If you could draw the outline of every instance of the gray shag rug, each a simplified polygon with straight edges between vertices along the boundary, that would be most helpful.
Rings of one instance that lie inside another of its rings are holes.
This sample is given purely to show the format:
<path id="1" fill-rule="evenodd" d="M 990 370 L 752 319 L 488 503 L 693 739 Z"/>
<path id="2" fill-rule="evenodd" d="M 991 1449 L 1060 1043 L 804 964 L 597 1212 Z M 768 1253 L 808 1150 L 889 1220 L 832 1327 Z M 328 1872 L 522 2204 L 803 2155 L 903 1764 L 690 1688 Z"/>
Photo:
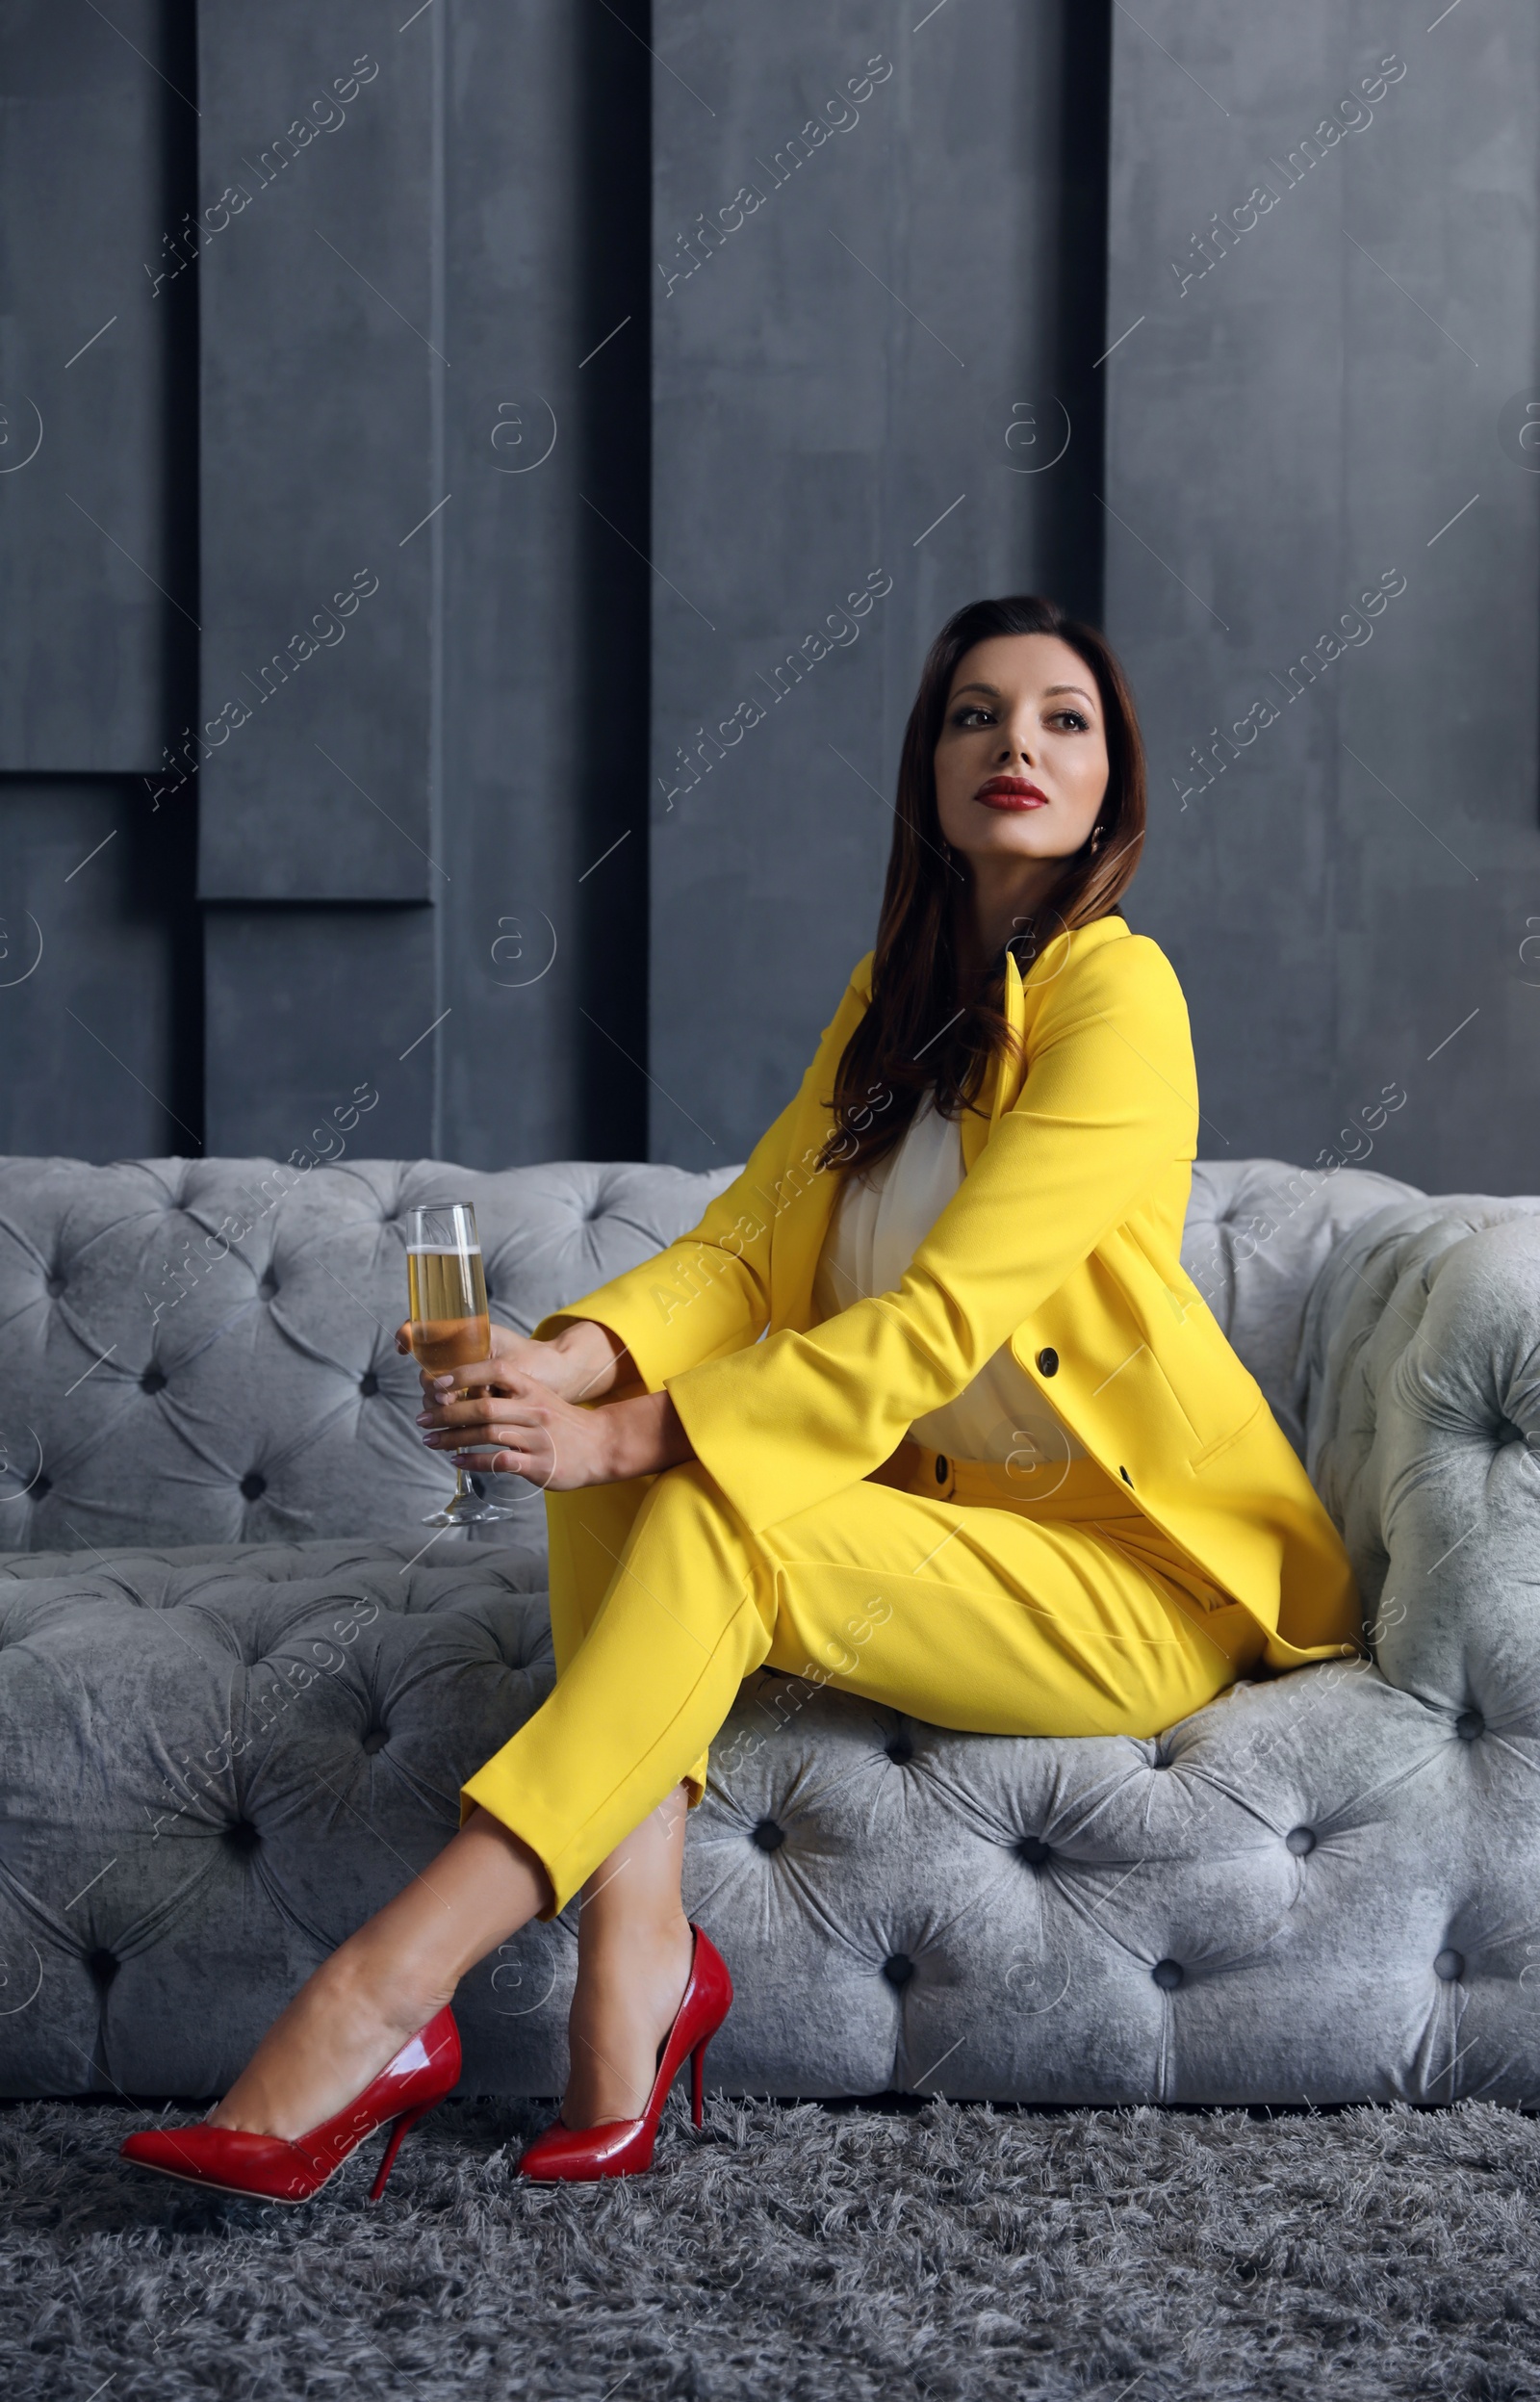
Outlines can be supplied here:
<path id="1" fill-rule="evenodd" d="M 513 2175 L 521 2140 L 547 2114 L 516 2104 L 449 2105 L 408 2140 L 383 2205 L 364 2201 L 378 2147 L 371 2143 L 314 2206 L 293 2211 L 218 2199 L 136 2174 L 116 2158 L 116 2140 L 145 2113 L 98 2105 L 19 2104 L 0 2107 L 0 2390 L 9 2402 L 462 2402 L 483 2396 L 860 2402 L 897 2395 L 1012 2402 L 1024 2395 L 1142 2402 L 1264 2396 L 1377 2402 L 1388 2396 L 1540 2396 L 1540 2126 L 1489 2105 L 1293 2114 L 1089 2110 L 1050 2114 L 933 2103 L 917 2110 L 713 2101 L 698 2136 L 672 2104 L 653 2176 L 601 2187 L 525 2188 Z"/>

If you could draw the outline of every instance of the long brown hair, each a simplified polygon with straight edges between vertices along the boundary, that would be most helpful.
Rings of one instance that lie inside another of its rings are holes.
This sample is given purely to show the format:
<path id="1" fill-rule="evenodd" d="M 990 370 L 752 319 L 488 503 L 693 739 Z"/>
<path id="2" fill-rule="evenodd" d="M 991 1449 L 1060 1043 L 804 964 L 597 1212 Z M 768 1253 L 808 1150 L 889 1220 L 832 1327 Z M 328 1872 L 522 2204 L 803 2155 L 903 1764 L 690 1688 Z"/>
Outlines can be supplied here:
<path id="1" fill-rule="evenodd" d="M 934 1089 L 937 1111 L 951 1119 L 976 1104 L 991 1060 L 1011 1046 L 1004 1011 L 1005 952 L 988 964 L 972 994 L 960 992 L 953 925 L 955 902 L 965 891 L 959 860 L 940 833 L 934 762 L 954 676 L 967 651 L 997 635 L 1049 634 L 1067 644 L 1092 673 L 1100 698 L 1109 761 L 1109 784 L 1091 838 L 1066 863 L 1050 900 L 1008 943 L 1023 972 L 1055 937 L 1093 922 L 1114 910 L 1137 868 L 1145 828 L 1145 758 L 1132 694 L 1116 658 L 1098 632 L 1070 618 L 1044 597 L 1015 596 L 972 603 L 950 617 L 930 648 L 905 735 L 898 778 L 895 826 L 874 953 L 871 1002 L 840 1057 L 832 1102 L 834 1122 L 819 1163 L 850 1172 L 874 1164 L 899 1143 L 926 1091 Z"/>

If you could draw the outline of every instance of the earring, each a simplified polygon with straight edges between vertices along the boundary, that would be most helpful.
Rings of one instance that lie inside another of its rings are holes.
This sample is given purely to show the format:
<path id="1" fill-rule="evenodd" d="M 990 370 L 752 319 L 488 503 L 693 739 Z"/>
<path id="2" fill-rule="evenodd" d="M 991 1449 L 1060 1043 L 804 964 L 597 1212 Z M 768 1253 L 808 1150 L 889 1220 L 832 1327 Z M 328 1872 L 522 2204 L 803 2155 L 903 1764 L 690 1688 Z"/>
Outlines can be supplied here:
<path id="1" fill-rule="evenodd" d="M 1105 827 L 1098 822 L 1093 832 L 1091 840 L 1091 850 L 1093 856 L 1099 851 L 1105 835 Z"/>

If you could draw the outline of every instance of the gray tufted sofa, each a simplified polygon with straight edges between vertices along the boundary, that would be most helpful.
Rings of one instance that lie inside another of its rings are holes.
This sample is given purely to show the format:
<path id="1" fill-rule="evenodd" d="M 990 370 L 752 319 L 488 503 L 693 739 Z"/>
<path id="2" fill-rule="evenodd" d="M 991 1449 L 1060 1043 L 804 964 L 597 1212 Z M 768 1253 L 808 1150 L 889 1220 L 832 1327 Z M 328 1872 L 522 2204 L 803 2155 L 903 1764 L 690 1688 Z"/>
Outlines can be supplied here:
<path id="1" fill-rule="evenodd" d="M 1186 1262 L 1297 1446 L 1350 1545 L 1376 1657 L 1244 1685 L 1157 1740 L 1013 1741 L 944 1733 L 779 1675 L 752 1679 L 717 1749 L 717 1781 L 690 1828 L 687 1898 L 732 1966 L 739 2002 L 710 2059 L 727 2089 L 822 2096 L 894 2088 L 1048 2103 L 1540 2099 L 1540 1201 L 1430 1198 L 1364 1171 L 1314 1176 L 1258 1160 L 1196 1171 Z M 497 1175 L 350 1160 L 298 1174 L 264 1162 L 0 1163 L 0 2094 L 216 2093 L 313 1962 L 434 1852 L 456 1823 L 456 1788 L 550 1688 L 540 1501 L 525 1495 L 512 1527 L 432 1538 L 419 1522 L 448 1478 L 416 1439 L 416 1376 L 391 1346 L 403 1297 L 400 1214 L 411 1201 L 460 1194 L 477 1204 L 495 1315 L 524 1328 L 688 1227 L 722 1181 L 655 1167 L 564 1164 Z M 459 2006 L 473 2088 L 537 2095 L 560 2089 L 575 1939 L 571 1918 L 529 1929 L 467 1980 Z"/>

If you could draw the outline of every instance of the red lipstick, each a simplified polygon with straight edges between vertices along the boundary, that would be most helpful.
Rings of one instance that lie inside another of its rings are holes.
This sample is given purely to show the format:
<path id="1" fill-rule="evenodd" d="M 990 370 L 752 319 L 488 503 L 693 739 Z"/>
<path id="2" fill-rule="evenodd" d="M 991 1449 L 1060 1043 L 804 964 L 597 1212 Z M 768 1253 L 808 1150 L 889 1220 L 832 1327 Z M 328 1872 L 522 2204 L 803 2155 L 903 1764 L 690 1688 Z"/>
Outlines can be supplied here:
<path id="1" fill-rule="evenodd" d="M 987 780 L 980 788 L 974 798 L 983 805 L 1005 812 L 1023 812 L 1047 805 L 1047 796 L 1035 784 L 1023 778 L 1008 775 L 997 775 Z"/>

